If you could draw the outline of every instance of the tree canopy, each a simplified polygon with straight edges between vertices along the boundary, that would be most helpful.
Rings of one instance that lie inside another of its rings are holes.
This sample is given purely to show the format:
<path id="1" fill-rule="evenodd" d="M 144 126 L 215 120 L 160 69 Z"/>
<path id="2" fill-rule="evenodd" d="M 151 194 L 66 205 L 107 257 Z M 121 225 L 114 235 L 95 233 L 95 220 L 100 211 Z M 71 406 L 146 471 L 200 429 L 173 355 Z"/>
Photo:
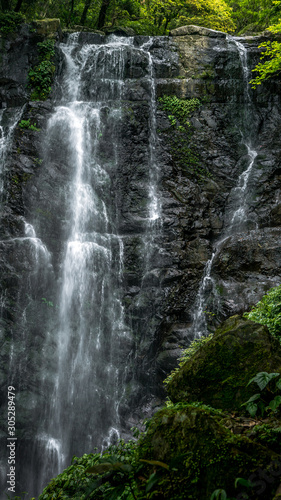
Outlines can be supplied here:
<path id="1" fill-rule="evenodd" d="M 95 0 L 0 0 L 1 12 L 14 12 L 23 14 L 28 19 L 50 17 L 59 17 L 63 25 L 85 25 L 95 29 L 109 28 L 118 25 L 132 27 L 138 34 L 166 34 L 169 29 L 188 24 L 196 24 L 233 33 L 235 26 L 232 16 L 232 10 L 225 0 Z"/>

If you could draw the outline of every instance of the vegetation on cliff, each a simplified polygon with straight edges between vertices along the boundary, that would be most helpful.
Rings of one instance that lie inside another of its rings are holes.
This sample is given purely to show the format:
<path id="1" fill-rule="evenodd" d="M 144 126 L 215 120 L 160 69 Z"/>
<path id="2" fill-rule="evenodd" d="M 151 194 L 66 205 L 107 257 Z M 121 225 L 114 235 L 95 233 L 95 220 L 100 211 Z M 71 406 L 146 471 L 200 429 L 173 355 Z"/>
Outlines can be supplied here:
<path id="1" fill-rule="evenodd" d="M 281 284 L 277 287 L 271 288 L 268 293 L 264 295 L 260 302 L 257 303 L 257 305 L 253 307 L 251 311 L 244 314 L 244 317 L 268 327 L 270 333 L 281 343 Z"/>
<path id="2" fill-rule="evenodd" d="M 122 441 L 108 449 L 103 455 L 96 453 L 73 459 L 72 464 L 46 487 L 38 500 L 65 499 L 132 499 L 208 500 L 212 498 L 266 500 L 273 500 L 280 481 L 281 472 L 280 453 L 281 414 L 280 405 L 263 407 L 263 412 L 250 419 L 246 402 L 255 390 L 254 384 L 258 384 L 261 391 L 265 390 L 265 398 L 272 397 L 270 386 L 276 398 L 280 398 L 281 348 L 279 343 L 269 332 L 266 326 L 236 316 L 228 319 L 211 337 L 194 343 L 185 352 L 179 368 L 165 381 L 170 399 L 166 406 L 156 413 L 146 424 L 146 430 L 136 442 L 131 441 L 126 444 Z M 273 290 L 264 301 L 270 306 L 270 297 L 274 303 L 277 292 Z"/>

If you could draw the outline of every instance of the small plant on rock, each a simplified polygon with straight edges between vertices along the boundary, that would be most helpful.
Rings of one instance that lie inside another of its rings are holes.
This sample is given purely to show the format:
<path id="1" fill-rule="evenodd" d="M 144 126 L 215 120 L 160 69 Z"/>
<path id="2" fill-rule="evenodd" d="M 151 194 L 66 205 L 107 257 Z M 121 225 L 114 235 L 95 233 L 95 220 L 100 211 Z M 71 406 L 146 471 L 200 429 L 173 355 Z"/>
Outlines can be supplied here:
<path id="1" fill-rule="evenodd" d="M 272 381 L 279 377 L 280 377 L 280 373 L 275 373 L 259 372 L 256 376 L 251 379 L 247 385 L 247 386 L 254 382 L 259 386 L 261 392 L 264 391 L 263 393 L 257 393 L 252 396 L 249 400 L 240 406 L 245 406 L 251 417 L 255 417 L 259 410 L 263 417 L 265 411 L 271 411 L 275 412 L 281 404 L 281 395 L 275 395 L 276 392 L 281 390 L 281 379 L 275 381 L 275 385 L 274 387 Z"/>
<path id="2" fill-rule="evenodd" d="M 31 99 L 35 101 L 38 100 L 46 100 L 51 90 L 51 86 L 53 82 L 53 78 L 55 70 L 55 66 L 52 61 L 55 53 L 54 46 L 54 40 L 48 40 L 48 39 L 43 42 L 40 42 L 37 44 L 39 56 L 39 61 L 38 65 L 30 69 L 28 75 L 29 82 L 29 86 L 32 90 L 31 95 Z"/>
<path id="3" fill-rule="evenodd" d="M 270 289 L 262 298 L 252 309 L 250 312 L 244 313 L 244 317 L 251 320 L 256 322 L 267 326 L 271 334 L 281 343 L 281 285 Z"/>
<path id="4" fill-rule="evenodd" d="M 19 127 L 22 129 L 27 129 L 35 131 L 41 131 L 39 130 L 41 129 L 37 128 L 36 123 L 32 124 L 30 123 L 30 119 L 26 120 L 21 120 L 19 123 Z"/>

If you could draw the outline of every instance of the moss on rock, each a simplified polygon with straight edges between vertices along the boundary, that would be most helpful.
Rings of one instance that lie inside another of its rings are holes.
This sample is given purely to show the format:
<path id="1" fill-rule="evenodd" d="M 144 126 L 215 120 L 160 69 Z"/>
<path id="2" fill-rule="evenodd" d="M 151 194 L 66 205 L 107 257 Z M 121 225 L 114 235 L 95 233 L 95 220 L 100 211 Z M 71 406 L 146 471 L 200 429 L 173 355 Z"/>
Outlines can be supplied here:
<path id="1" fill-rule="evenodd" d="M 41 35 L 46 36 L 50 35 L 54 33 L 60 32 L 61 28 L 60 21 L 60 19 L 44 19 L 40 20 L 37 20 L 32 22 L 32 27 L 36 30 L 37 34 Z"/>
<path id="2" fill-rule="evenodd" d="M 209 500 L 213 491 L 218 488 L 224 488 L 229 495 L 242 494 L 234 486 L 235 477 L 242 477 L 246 479 L 258 470 L 268 471 L 272 462 L 278 460 L 278 454 L 243 435 L 235 435 L 226 426 L 231 418 L 211 408 L 204 406 L 187 405 L 179 410 L 177 407 L 160 410 L 150 421 L 147 432 L 140 442 L 139 449 L 140 458 L 146 459 L 160 460 L 171 465 L 172 470 L 176 469 L 171 481 L 167 475 L 161 484 L 162 498 L 175 499 Z M 278 485 L 278 479 L 274 478 L 268 487 L 265 496 L 256 494 L 258 489 L 252 489 L 250 499 L 271 499 Z M 178 458 L 175 468 L 173 466 Z"/>
<path id="3" fill-rule="evenodd" d="M 237 316 L 233 316 L 223 323 L 217 330 L 212 339 L 197 351 L 182 367 L 175 375 L 167 386 L 168 395 L 173 402 L 185 401 L 190 402 L 199 401 L 217 408 L 234 411 L 241 410 L 241 406 L 253 393 L 253 386 L 246 387 L 249 380 L 259 372 L 263 371 L 270 372 L 281 372 L 281 350 L 280 345 L 269 333 L 267 327 L 255 323 Z"/>

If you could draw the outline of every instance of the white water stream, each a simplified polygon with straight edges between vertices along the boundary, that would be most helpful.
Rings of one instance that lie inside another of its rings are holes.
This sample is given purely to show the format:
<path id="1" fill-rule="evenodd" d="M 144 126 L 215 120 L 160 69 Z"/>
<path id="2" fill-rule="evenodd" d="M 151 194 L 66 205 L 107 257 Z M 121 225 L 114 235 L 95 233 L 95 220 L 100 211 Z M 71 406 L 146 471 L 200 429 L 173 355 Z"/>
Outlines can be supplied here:
<path id="1" fill-rule="evenodd" d="M 207 261 L 196 299 L 194 307 L 193 319 L 192 323 L 193 337 L 196 339 L 208 334 L 208 314 L 216 314 L 208 310 L 208 301 L 212 296 L 212 309 L 218 310 L 220 305 L 220 299 L 216 287 L 216 283 L 215 279 L 212 275 L 212 268 L 214 260 L 220 251 L 224 242 L 231 235 L 244 231 L 249 221 L 249 217 L 247 212 L 248 206 L 247 199 L 249 182 L 255 165 L 255 160 L 258 154 L 253 145 L 251 139 L 252 133 L 251 129 L 252 105 L 249 90 L 250 70 L 248 66 L 247 54 L 247 50 L 243 44 L 234 38 L 229 40 L 236 45 L 241 64 L 244 87 L 243 130 L 240 131 L 243 143 L 247 150 L 247 167 L 238 177 L 237 185 L 231 191 L 229 197 L 229 202 L 226 208 L 226 219 L 224 229 L 220 239 L 214 245 L 214 249 L 211 258 Z"/>
<path id="2" fill-rule="evenodd" d="M 47 466 L 42 471 L 38 482 L 42 486 L 70 462 L 72 456 L 92 452 L 94 446 L 102 448 L 114 443 L 120 436 L 120 424 L 119 406 L 123 395 L 127 361 L 124 357 L 122 345 L 131 342 L 132 334 L 125 322 L 122 302 L 123 258 L 123 240 L 117 229 L 112 183 L 120 164 L 118 144 L 122 121 L 125 80 L 128 69 L 128 59 L 133 65 L 135 56 L 139 61 L 140 53 L 146 62 L 146 78 L 149 90 L 149 121 L 151 130 L 149 140 L 147 198 L 147 230 L 144 239 L 147 243 L 145 254 L 147 260 L 153 246 L 153 232 L 160 217 L 161 211 L 157 187 L 159 176 L 155 157 L 156 139 L 156 108 L 152 58 L 149 52 L 151 41 L 140 47 L 134 47 L 132 38 L 110 37 L 105 44 L 79 44 L 77 34 L 71 35 L 67 44 L 60 44 L 65 58 L 64 76 L 61 85 L 62 97 L 48 123 L 45 146 L 46 158 L 55 141 L 59 138 L 60 148 L 64 151 L 69 171 L 69 182 L 64 189 L 69 221 L 66 225 L 67 237 L 61 269 L 61 284 L 58 302 L 58 318 L 56 341 L 54 388 L 44 414 L 41 428 L 36 438 L 38 447 L 46 457 Z M 104 150 L 104 136 L 110 141 Z"/>

